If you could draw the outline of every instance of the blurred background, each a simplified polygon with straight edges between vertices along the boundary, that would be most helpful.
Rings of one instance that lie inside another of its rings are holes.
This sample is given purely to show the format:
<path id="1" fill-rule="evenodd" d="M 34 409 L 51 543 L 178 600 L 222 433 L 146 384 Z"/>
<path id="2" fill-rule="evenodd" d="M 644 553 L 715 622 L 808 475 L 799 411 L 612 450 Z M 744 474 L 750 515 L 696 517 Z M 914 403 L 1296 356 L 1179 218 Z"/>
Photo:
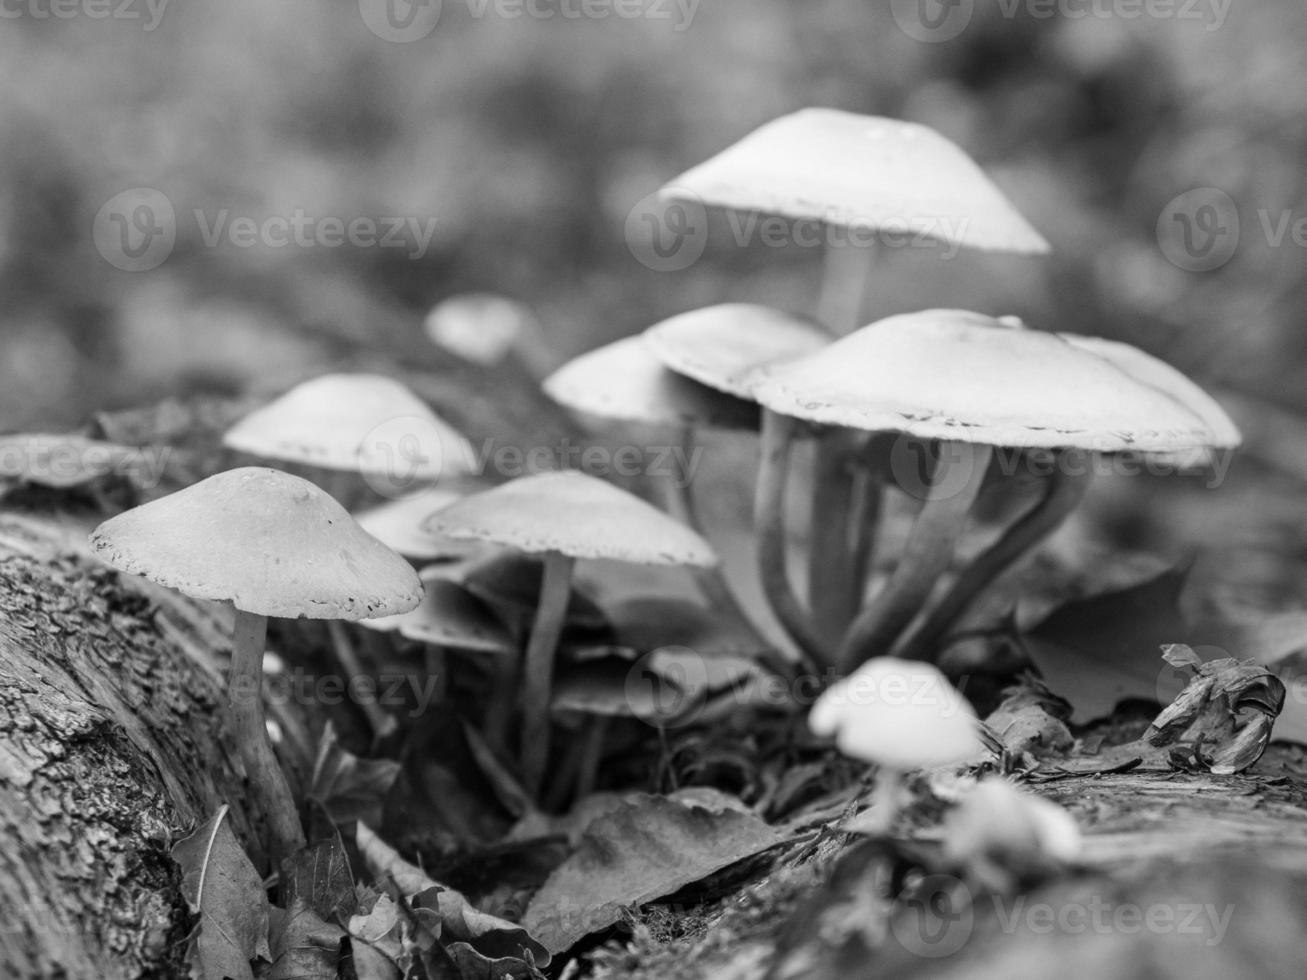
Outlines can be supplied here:
<path id="1" fill-rule="evenodd" d="M 819 248 L 738 246 L 719 215 L 702 259 L 675 273 L 647 268 L 627 241 L 628 216 L 658 186 L 777 115 L 814 104 L 912 119 L 942 130 L 978 160 L 1055 248 L 1051 259 L 890 249 L 872 278 L 866 318 L 935 305 L 1023 315 L 1033 326 L 1121 338 L 1160 355 L 1236 405 L 1257 446 L 1228 480 L 1282 481 L 1276 510 L 1249 516 L 1250 498 L 1226 494 L 1227 523 L 1185 503 L 1219 496 L 1194 483 L 1151 512 L 1147 477 L 1102 497 L 1099 505 L 1129 543 L 1181 551 L 1187 535 L 1291 535 L 1294 557 L 1306 552 L 1297 495 L 1307 456 L 1298 434 L 1307 343 L 1302 321 L 1307 235 L 1302 165 L 1307 134 L 1307 12 L 1299 0 L 891 0 L 443 0 L 4 0 L 0 19 L 0 430 L 76 426 L 95 408 L 131 405 L 172 393 L 265 391 L 333 360 L 342 343 L 396 350 L 420 334 L 431 305 L 462 291 L 492 291 L 526 302 L 537 316 L 531 362 L 540 370 L 674 313 L 712 302 L 750 300 L 810 312 L 821 280 Z M 398 232 L 391 243 L 340 245 L 329 228 L 361 218 Z M 256 227 L 300 214 L 311 229 L 310 245 L 277 243 Z M 142 254 L 111 254 L 115 234 L 143 235 Z"/>

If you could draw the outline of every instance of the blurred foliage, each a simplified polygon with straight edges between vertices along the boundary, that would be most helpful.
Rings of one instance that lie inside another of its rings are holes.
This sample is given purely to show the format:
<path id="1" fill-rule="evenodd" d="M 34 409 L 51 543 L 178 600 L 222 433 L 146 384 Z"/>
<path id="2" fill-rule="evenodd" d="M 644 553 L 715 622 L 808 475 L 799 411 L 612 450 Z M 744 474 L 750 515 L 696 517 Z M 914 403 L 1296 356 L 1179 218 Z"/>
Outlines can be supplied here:
<path id="1" fill-rule="evenodd" d="M 543 348 L 556 361 L 695 305 L 740 298 L 810 311 L 820 278 L 818 249 L 735 247 L 719 214 L 705 257 L 683 273 L 654 273 L 637 262 L 623 240 L 627 213 L 657 186 L 776 115 L 812 104 L 916 119 L 942 130 L 977 157 L 1057 250 L 1050 260 L 964 253 L 947 263 L 931 252 L 888 249 L 871 282 L 868 317 L 937 304 L 1022 315 L 1036 326 L 1130 339 L 1208 383 L 1307 409 L 1299 382 L 1307 352 L 1301 317 L 1307 248 L 1268 242 L 1259 213 L 1307 216 L 1302 183 L 1307 20 L 1299 0 L 1240 0 L 1219 23 L 1208 17 L 1126 18 L 1109 2 L 1060 4 L 1090 16 L 1038 15 L 1045 5 L 977 0 L 970 26 L 947 43 L 915 42 L 896 24 L 891 4 L 849 0 L 708 0 L 690 21 L 477 16 L 474 0 L 445 0 L 437 28 L 423 41 L 397 45 L 374 36 L 351 0 L 173 0 L 152 32 L 139 20 L 17 17 L 0 20 L 0 350 L 0 429 L 77 423 L 94 406 L 121 405 L 180 390 L 264 390 L 333 358 L 333 343 L 388 345 L 396 336 L 417 336 L 425 310 L 451 293 L 485 289 L 524 299 L 540 314 Z M 419 258 L 401 249 L 207 246 L 193 214 L 290 215 L 297 208 L 314 217 L 395 216 L 437 221 L 433 246 Z M 164 192 L 178 212 L 178 242 L 168 261 L 148 273 L 121 272 L 98 255 L 89 230 L 98 208 L 121 190 L 144 186 Z M 1244 235 L 1231 262 L 1212 272 L 1181 271 L 1158 246 L 1158 219 L 1177 194 L 1209 185 L 1227 191 L 1238 205 Z"/>

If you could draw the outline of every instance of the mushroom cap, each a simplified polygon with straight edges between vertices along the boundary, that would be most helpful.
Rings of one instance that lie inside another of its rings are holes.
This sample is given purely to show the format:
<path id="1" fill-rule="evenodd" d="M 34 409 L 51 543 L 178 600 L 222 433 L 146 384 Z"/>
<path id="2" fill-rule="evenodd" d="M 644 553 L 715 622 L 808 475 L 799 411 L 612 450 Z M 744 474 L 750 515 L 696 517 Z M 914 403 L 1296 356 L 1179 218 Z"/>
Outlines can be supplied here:
<path id="1" fill-rule="evenodd" d="M 105 521 L 91 535 L 92 546 L 109 565 L 198 599 L 225 601 L 246 612 L 273 617 L 354 620 L 398 614 L 416 607 L 423 593 L 416 573 L 406 561 L 365 532 L 333 498 L 306 480 L 276 470 L 250 467 L 227 471 Z"/>
<path id="2" fill-rule="evenodd" d="M 688 199 L 739 210 L 769 213 L 797 219 L 818 219 L 831 224 L 911 233 L 922 232 L 935 239 L 977 249 L 1032 254 L 1048 253 L 1049 245 L 965 152 L 934 130 L 916 123 L 811 107 L 770 122 L 732 146 L 669 183 L 661 192 L 665 197 Z"/>
<path id="3" fill-rule="evenodd" d="M 456 541 L 428 531 L 423 527 L 423 521 L 433 511 L 461 498 L 463 493 L 437 486 L 353 515 L 363 529 L 400 555 L 420 561 L 438 561 L 462 558 L 478 550 L 478 545 Z"/>
<path id="4" fill-rule="evenodd" d="M 491 293 L 467 293 L 450 297 L 435 306 L 425 320 L 424 331 L 432 343 L 468 361 L 485 366 L 493 366 L 507 357 L 519 340 L 522 333 L 534 323 L 534 316 L 528 307 L 504 296 Z"/>
<path id="5" fill-rule="evenodd" d="M 1129 450 L 1171 452 L 1211 447 L 1218 439 L 1202 419 L 1166 393 L 1141 382 L 1107 360 L 1056 335 L 1025 329 L 1009 317 L 1001 320 L 964 310 L 928 310 L 884 319 L 863 328 L 806 357 L 761 369 L 752 379 L 756 399 L 772 411 L 813 422 L 876 431 L 898 431 L 919 437 L 1025 448 L 1077 448 L 1105 452 Z"/>
<path id="6" fill-rule="evenodd" d="M 1075 819 L 1067 810 L 1044 798 L 1021 790 L 1000 776 L 987 776 L 979 781 L 945 817 L 944 851 L 947 855 L 959 862 L 988 858 L 1006 866 L 1019 868 L 1037 866 L 1048 859 L 1058 862 L 1072 862 L 1079 858 L 1082 847 L 1081 833 Z"/>
<path id="7" fill-rule="evenodd" d="M 833 736 L 840 751 L 851 757 L 900 771 L 963 763 L 977 758 L 985 750 L 979 734 L 979 723 L 971 707 L 938 669 L 923 663 L 885 657 L 873 659 L 826 690 L 811 709 L 808 726 L 817 736 Z"/>
<path id="8" fill-rule="evenodd" d="M 139 449 L 91 439 L 78 434 L 18 433 L 0 436 L 0 478 L 7 478 L 57 489 L 64 489 L 84 484 L 114 472 L 125 470 L 138 461 Z"/>
<path id="9" fill-rule="evenodd" d="M 636 564 L 712 566 L 719 561 L 711 546 L 697 533 L 629 493 L 599 479 L 576 471 L 559 471 L 524 477 L 456 502 L 429 516 L 427 528 L 460 540 L 483 540 L 530 553 L 557 552 L 577 558 L 618 560 Z"/>
<path id="10" fill-rule="evenodd" d="M 659 425 L 697 426 L 732 429 L 757 429 L 759 424 L 757 405 L 712 389 L 671 370 L 648 348 L 641 336 L 620 340 L 577 357 L 550 375 L 543 383 L 544 391 L 555 401 L 571 409 L 602 418 Z"/>
<path id="11" fill-rule="evenodd" d="M 650 327 L 642 334 L 648 346 L 666 367 L 697 382 L 738 398 L 753 400 L 747 378 L 755 371 L 770 364 L 811 353 L 829 344 L 833 337 L 815 322 L 762 305 L 732 303 L 710 306 L 678 315 Z"/>
<path id="12" fill-rule="evenodd" d="M 242 419 L 225 434 L 223 441 L 228 448 L 261 457 L 350 472 L 391 475 L 398 471 L 415 480 L 433 481 L 441 477 L 472 474 L 475 454 L 468 440 L 440 418 L 403 384 L 391 378 L 370 374 L 327 374 L 305 382 Z"/>
<path id="13" fill-rule="evenodd" d="M 424 581 L 425 595 L 417 608 L 400 616 L 385 620 L 404 637 L 421 643 L 463 651 L 492 654 L 516 654 L 518 646 L 507 627 L 485 604 L 455 583 L 437 578 L 429 578 Z"/>
<path id="14" fill-rule="evenodd" d="M 1139 381 L 1161 391 L 1183 405 L 1206 423 L 1214 436 L 1210 448 L 1167 454 L 1179 467 L 1201 466 L 1211 462 L 1213 449 L 1232 449 L 1242 444 L 1242 434 L 1220 404 L 1180 371 L 1164 361 L 1132 345 L 1103 338 L 1063 333 L 1061 337 L 1073 345 L 1098 355 Z"/>

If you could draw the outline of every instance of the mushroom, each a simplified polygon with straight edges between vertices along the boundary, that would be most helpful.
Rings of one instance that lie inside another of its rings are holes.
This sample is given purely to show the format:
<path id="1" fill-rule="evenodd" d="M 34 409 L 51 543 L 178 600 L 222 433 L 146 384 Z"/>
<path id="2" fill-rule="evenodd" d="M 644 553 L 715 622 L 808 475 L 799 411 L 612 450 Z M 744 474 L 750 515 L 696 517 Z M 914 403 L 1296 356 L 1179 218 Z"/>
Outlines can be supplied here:
<path id="1" fill-rule="evenodd" d="M 642 336 L 665 366 L 704 385 L 733 396 L 753 401 L 748 379 L 760 368 L 817 351 L 831 342 L 831 335 L 814 323 L 764 306 L 745 304 L 722 304 L 682 314 L 649 327 Z M 783 537 L 772 536 L 760 539 L 759 552 L 769 558 L 760 562 L 761 580 L 770 607 L 792 640 L 811 661 L 822 662 L 821 650 L 832 642 L 811 623 L 786 580 L 773 574 L 778 565 L 776 555 L 784 555 L 786 543 Z"/>
<path id="2" fill-rule="evenodd" d="M 388 496 L 399 497 L 438 480 L 470 475 L 475 471 L 474 452 L 469 442 L 399 381 L 375 374 L 327 374 L 305 382 L 248 415 L 225 433 L 224 446 L 262 459 L 276 460 L 330 472 L 327 489 L 348 506 L 350 474 L 362 475 Z"/>
<path id="3" fill-rule="evenodd" d="M 492 721 L 502 725 L 511 712 L 513 664 L 519 651 L 519 644 L 506 625 L 487 605 L 458 584 L 444 577 L 440 566 L 433 566 L 418 573 L 424 587 L 424 598 L 415 609 L 397 616 L 362 621 L 359 625 L 376 633 L 400 637 L 419 645 L 425 650 L 425 670 L 436 682 L 437 699 L 444 697 L 447 684 L 448 654 L 457 653 L 490 655 L 491 659 L 491 707 L 486 711 L 485 727 L 488 732 L 493 728 Z M 498 681 L 505 673 L 506 666 L 510 684 L 501 686 Z"/>
<path id="4" fill-rule="evenodd" d="M 101 524 L 91 535 L 92 547 L 108 564 L 194 598 L 228 603 L 236 610 L 228 705 L 234 731 L 249 779 L 266 806 L 275 866 L 305 843 L 292 792 L 276 759 L 265 725 L 261 684 L 267 617 L 353 620 L 395 614 L 414 608 L 422 596 L 417 574 L 408 563 L 363 531 L 334 499 L 308 481 L 269 468 L 242 468 L 220 473 L 192 486 L 119 515 Z"/>
<path id="5" fill-rule="evenodd" d="M 812 707 L 808 721 L 811 732 L 820 737 L 833 737 L 840 753 L 880 767 L 872 799 L 872 811 L 858 821 L 858 830 L 870 834 L 888 833 L 902 802 L 904 773 L 915 769 L 964 764 L 975 760 L 985 752 L 978 721 L 969 704 L 938 669 L 926 664 L 885 657 L 867 663 L 826 690 Z"/>
<path id="6" fill-rule="evenodd" d="M 674 468 L 663 481 L 669 513 L 701 535 L 705 535 L 692 492 L 689 467 L 697 427 L 756 431 L 759 411 L 753 402 L 727 394 L 668 369 L 657 359 L 641 337 L 631 337 L 609 344 L 570 361 L 545 380 L 542 387 L 553 400 L 574 411 L 591 417 L 652 426 L 678 432 L 679 451 L 669 454 Z M 754 628 L 718 567 L 695 569 L 698 582 L 708 602 L 740 623 Z"/>
<path id="7" fill-rule="evenodd" d="M 948 569 L 954 545 L 994 447 L 1054 450 L 1054 473 L 1044 498 L 964 571 L 940 605 L 946 616 L 929 615 L 923 632 L 910 639 L 899 655 L 928 656 L 923 638 L 936 634 L 939 622 L 961 612 L 984 586 L 1062 521 L 1079 500 L 1090 473 L 1084 455 L 1097 451 L 1187 452 L 1228 443 L 1206 421 L 1161 390 L 1143 383 L 1111 362 L 1058 336 L 1024 329 L 1019 321 L 954 310 L 929 310 L 878 321 L 809 356 L 758 371 L 753 393 L 768 411 L 764 422 L 764 457 L 786 455 L 795 420 L 899 434 L 936 442 L 935 460 L 923 506 L 902 558 L 888 583 L 855 620 L 841 644 L 840 665 L 847 673 L 871 656 L 886 654 L 926 603 L 938 578 Z M 760 534 L 769 533 L 762 522 L 776 523 L 777 474 L 764 471 L 759 484 Z"/>
<path id="8" fill-rule="evenodd" d="M 1075 819 L 1062 807 L 1042 797 L 1024 792 L 1001 776 L 988 776 L 981 779 L 943 820 L 943 850 L 948 858 L 964 867 L 974 881 L 998 893 L 1008 892 L 1013 885 L 1035 881 L 1080 858 L 1082 847 L 1081 833 Z"/>
<path id="9" fill-rule="evenodd" d="M 808 108 L 772 121 L 725 150 L 668 183 L 660 192 L 664 198 L 825 223 L 857 231 L 923 237 L 954 247 L 1032 255 L 1048 253 L 1049 245 L 966 153 L 939 133 L 919 124 L 822 108 Z M 820 431 L 814 465 L 808 577 L 809 602 L 820 637 L 829 645 L 856 612 L 858 567 L 866 564 L 872 525 L 863 516 L 879 511 L 878 484 L 864 475 L 862 490 L 855 495 L 852 476 L 858 457 L 843 433 Z M 857 324 L 872 260 L 851 243 L 846 247 L 828 247 L 818 319 L 844 331 Z"/>
<path id="10" fill-rule="evenodd" d="M 363 529 L 398 553 L 414 562 L 446 562 L 465 558 L 479 551 L 477 546 L 432 534 L 423 528 L 423 522 L 430 513 L 462 497 L 464 493 L 440 487 L 435 487 L 352 515 Z"/>
<path id="11" fill-rule="evenodd" d="M 351 475 L 361 475 L 388 496 L 406 495 L 416 487 L 473 473 L 475 456 L 469 442 L 400 382 L 378 374 L 327 374 L 302 383 L 269 404 L 250 413 L 223 435 L 225 447 L 261 458 L 297 464 L 328 473 L 321 483 L 337 500 L 348 506 L 351 496 Z M 327 622 L 329 640 L 346 675 L 352 678 L 364 672 L 351 636 L 338 621 Z M 386 737 L 394 729 L 394 720 L 376 704 L 360 705 L 377 740 Z"/>
<path id="12" fill-rule="evenodd" d="M 698 534 L 630 494 L 575 470 L 527 476 L 452 504 L 430 516 L 428 528 L 457 539 L 487 541 L 544 557 L 544 571 L 536 613 L 525 657 L 525 681 L 523 687 L 522 767 L 524 784 L 533 795 L 540 789 L 549 751 L 549 710 L 555 654 L 566 616 L 574 564 L 577 558 L 600 558 L 641 564 L 704 567 L 718 563 L 710 545 Z"/>

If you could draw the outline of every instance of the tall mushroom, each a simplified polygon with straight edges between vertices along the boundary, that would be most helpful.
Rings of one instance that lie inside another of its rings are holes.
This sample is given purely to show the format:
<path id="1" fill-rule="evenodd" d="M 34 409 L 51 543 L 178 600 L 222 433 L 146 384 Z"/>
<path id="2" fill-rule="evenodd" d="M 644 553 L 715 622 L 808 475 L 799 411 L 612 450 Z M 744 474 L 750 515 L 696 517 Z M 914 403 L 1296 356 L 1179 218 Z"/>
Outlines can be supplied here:
<path id="1" fill-rule="evenodd" d="M 437 482 L 471 474 L 475 469 L 473 448 L 465 439 L 398 380 L 374 374 L 327 374 L 305 382 L 243 418 L 223 435 L 225 447 L 259 458 L 296 464 L 324 474 L 321 483 L 342 504 L 350 506 L 352 476 L 361 476 L 386 495 L 400 498 Z M 353 678 L 364 671 L 349 633 L 335 620 L 326 624 L 331 645 L 345 673 Z M 384 738 L 393 727 L 393 720 L 375 704 L 361 705 L 376 738 Z"/>
<path id="2" fill-rule="evenodd" d="M 771 121 L 727 149 L 668 183 L 661 192 L 664 198 L 822 223 L 850 231 L 850 244 L 826 249 L 826 275 L 818 305 L 818 319 L 842 331 L 858 325 L 871 257 L 852 245 L 854 233 L 873 248 L 877 237 L 915 244 L 922 240 L 940 242 L 950 247 L 1033 255 L 1048 253 L 1048 244 L 966 153 L 939 133 L 919 124 L 822 108 L 809 108 Z M 839 632 L 855 610 L 857 595 L 853 588 L 850 518 L 861 520 L 854 498 L 851 471 L 857 455 L 839 431 L 822 432 L 815 461 L 809 556 L 809 600 L 825 639 Z M 874 481 L 861 494 L 861 510 L 876 509 Z"/>
<path id="3" fill-rule="evenodd" d="M 939 577 L 948 569 L 955 544 L 994 447 L 1053 450 L 1055 479 L 1047 496 L 988 551 L 958 577 L 967 602 L 1002 569 L 1060 523 L 1079 500 L 1089 473 L 1084 454 L 1120 452 L 1189 452 L 1231 444 L 1231 438 L 1214 432 L 1208 422 L 1164 391 L 1144 383 L 1110 361 L 1055 335 L 1026 330 L 1012 317 L 999 320 L 966 311 L 930 310 L 878 321 L 809 356 L 758 371 L 753 393 L 768 411 L 763 454 L 784 452 L 795 420 L 933 440 L 937 447 L 931 473 L 920 493 L 925 499 L 902 558 L 888 583 L 856 619 L 841 644 L 840 665 L 847 672 L 871 656 L 886 654 L 926 603 Z M 760 503 L 776 492 L 760 485 Z"/>
<path id="4" fill-rule="evenodd" d="M 334 499 L 310 482 L 269 468 L 241 468 L 220 473 L 192 486 L 119 515 L 101 524 L 91 535 L 92 546 L 108 564 L 194 598 L 229 603 L 236 611 L 229 689 L 229 709 L 241 756 L 253 787 L 263 800 L 270 826 L 271 849 L 275 862 L 288 856 L 305 843 L 294 800 L 265 729 L 262 693 L 262 665 L 268 617 L 352 620 L 396 614 L 415 608 L 422 596 L 417 574 L 408 563 L 363 531 Z"/>
<path id="5" fill-rule="evenodd" d="M 540 787 L 549 755 L 549 715 L 555 654 L 566 616 L 575 559 L 608 559 L 639 564 L 702 567 L 715 565 L 718 560 L 710 545 L 698 534 L 630 494 L 593 477 L 572 470 L 529 476 L 466 498 L 434 513 L 427 523 L 431 529 L 458 539 L 487 541 L 544 557 L 544 572 L 537 610 L 526 653 L 523 693 L 522 763 L 524 784 L 534 795 Z"/>

